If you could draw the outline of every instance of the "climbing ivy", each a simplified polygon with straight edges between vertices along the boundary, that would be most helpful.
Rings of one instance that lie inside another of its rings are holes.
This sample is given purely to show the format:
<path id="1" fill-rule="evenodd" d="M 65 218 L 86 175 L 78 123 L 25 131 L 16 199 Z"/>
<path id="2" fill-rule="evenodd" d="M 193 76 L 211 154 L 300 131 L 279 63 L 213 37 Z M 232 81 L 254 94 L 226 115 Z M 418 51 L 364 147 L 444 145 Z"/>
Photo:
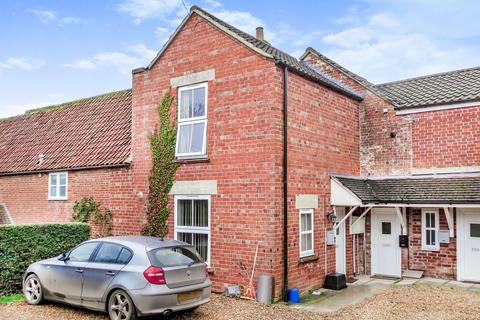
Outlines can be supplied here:
<path id="1" fill-rule="evenodd" d="M 72 220 L 76 222 L 89 223 L 98 224 L 98 236 L 103 237 L 110 236 L 112 228 L 113 220 L 113 215 L 110 209 L 101 206 L 101 202 L 95 201 L 93 197 L 84 197 L 79 201 L 75 201 L 73 208 L 74 213 L 72 216 Z"/>
<path id="2" fill-rule="evenodd" d="M 169 111 L 174 99 L 167 92 L 159 106 L 158 104 L 157 110 L 160 120 L 160 124 L 149 137 L 153 163 L 149 179 L 149 186 L 148 203 L 146 209 L 146 223 L 143 229 L 143 235 L 162 237 L 168 233 L 168 222 L 170 211 L 168 205 L 168 194 L 174 182 L 174 175 L 177 169 L 178 164 L 174 162 L 175 153 L 176 131 L 170 122 Z"/>

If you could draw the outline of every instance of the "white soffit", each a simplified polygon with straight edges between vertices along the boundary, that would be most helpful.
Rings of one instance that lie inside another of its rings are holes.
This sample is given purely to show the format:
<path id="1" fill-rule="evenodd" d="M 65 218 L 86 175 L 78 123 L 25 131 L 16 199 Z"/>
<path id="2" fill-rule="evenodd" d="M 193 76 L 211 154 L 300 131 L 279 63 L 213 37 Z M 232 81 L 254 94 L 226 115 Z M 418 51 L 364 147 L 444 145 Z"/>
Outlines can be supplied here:
<path id="1" fill-rule="evenodd" d="M 217 194 L 217 180 L 197 180 L 195 181 L 175 181 L 169 194 L 174 195 L 206 195 Z"/>
<path id="2" fill-rule="evenodd" d="M 410 114 L 428 112 L 446 110 L 450 109 L 463 108 L 469 107 L 480 106 L 480 101 L 474 101 L 470 102 L 460 103 L 455 103 L 443 105 L 439 105 L 427 107 L 409 108 L 404 110 L 400 110 L 396 111 L 396 115 L 406 115 Z"/>
<path id="3" fill-rule="evenodd" d="M 331 180 L 331 197 L 330 201 L 331 205 L 336 206 L 361 206 L 362 204 L 361 200 L 352 192 L 341 184 L 339 181 L 332 177 Z"/>

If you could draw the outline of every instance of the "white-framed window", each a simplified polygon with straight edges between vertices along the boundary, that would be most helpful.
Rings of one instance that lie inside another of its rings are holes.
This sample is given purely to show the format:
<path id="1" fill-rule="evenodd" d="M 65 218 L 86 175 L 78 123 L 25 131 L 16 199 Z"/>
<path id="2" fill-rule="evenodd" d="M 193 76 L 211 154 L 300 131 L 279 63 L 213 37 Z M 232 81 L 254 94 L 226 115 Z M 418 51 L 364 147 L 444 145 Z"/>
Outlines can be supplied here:
<path id="1" fill-rule="evenodd" d="M 196 250 L 209 266 L 210 262 L 210 245 L 211 241 L 210 232 L 210 223 L 211 197 L 207 195 L 205 196 L 175 196 L 174 219 L 174 238 L 177 240 L 183 241 L 193 245 Z"/>
<path id="2" fill-rule="evenodd" d="M 208 87 L 207 83 L 197 84 L 178 88 L 178 123 L 176 147 L 176 157 L 195 157 L 206 156 L 207 134 L 207 113 Z"/>
<path id="3" fill-rule="evenodd" d="M 314 209 L 300 209 L 300 252 L 300 257 L 304 257 L 314 255 Z"/>
<path id="4" fill-rule="evenodd" d="M 49 178 L 48 199 L 51 200 L 66 200 L 68 196 L 68 172 L 56 172 L 49 174 Z"/>
<path id="5" fill-rule="evenodd" d="M 438 251 L 440 247 L 438 241 L 439 219 L 439 213 L 438 209 L 422 209 L 422 250 Z"/>

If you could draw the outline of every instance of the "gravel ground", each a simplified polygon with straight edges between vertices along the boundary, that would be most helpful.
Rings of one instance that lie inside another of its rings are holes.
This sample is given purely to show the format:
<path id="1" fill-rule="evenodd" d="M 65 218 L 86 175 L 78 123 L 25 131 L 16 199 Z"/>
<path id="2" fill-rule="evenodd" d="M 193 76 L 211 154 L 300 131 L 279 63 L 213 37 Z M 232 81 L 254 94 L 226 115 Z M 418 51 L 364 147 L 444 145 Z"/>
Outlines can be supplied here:
<path id="1" fill-rule="evenodd" d="M 480 319 L 480 294 L 459 289 L 435 288 L 416 286 L 395 286 L 358 304 L 346 307 L 334 313 L 324 314 L 314 313 L 290 308 L 282 304 L 267 306 L 248 301 L 222 297 L 213 294 L 211 303 L 201 307 L 192 313 L 174 316 L 171 320 L 199 320 L 214 319 L 218 320 L 283 319 L 287 320 L 310 319 L 326 320 L 357 319 L 381 320 L 386 319 L 433 319 L 437 320 L 450 319 Z M 77 320 L 107 320 L 106 316 L 102 314 L 54 304 L 47 304 L 43 306 L 29 306 L 23 302 L 18 302 L 7 304 L 0 304 L 0 319 L 28 320 L 60 319 Z M 161 316 L 148 319 L 163 319 Z"/>

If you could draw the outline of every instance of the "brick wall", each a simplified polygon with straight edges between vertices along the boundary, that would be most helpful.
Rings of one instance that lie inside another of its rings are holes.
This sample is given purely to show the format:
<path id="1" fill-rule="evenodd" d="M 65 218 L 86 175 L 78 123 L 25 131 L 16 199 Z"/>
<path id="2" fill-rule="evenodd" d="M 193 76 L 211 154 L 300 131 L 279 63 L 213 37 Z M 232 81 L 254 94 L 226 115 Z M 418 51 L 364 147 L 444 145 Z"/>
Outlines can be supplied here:
<path id="1" fill-rule="evenodd" d="M 480 106 L 476 107 L 462 108 L 431 112 L 419 113 L 414 115 L 413 130 L 413 166 L 416 168 L 434 168 L 468 166 L 480 166 Z"/>
<path id="2" fill-rule="evenodd" d="M 360 92 L 364 94 L 364 100 L 360 105 L 359 119 L 360 127 L 360 157 L 361 175 L 371 176 L 394 175 L 408 174 L 411 172 L 412 160 L 412 145 L 411 124 L 412 120 L 410 116 L 396 116 L 393 106 L 388 102 L 358 83 L 335 67 L 325 62 L 313 53 L 309 53 L 305 60 L 318 67 L 324 72 L 350 86 Z"/>
<path id="3" fill-rule="evenodd" d="M 450 238 L 450 244 L 440 244 L 440 251 L 430 251 L 422 250 L 421 241 L 421 209 L 417 208 L 410 209 L 409 220 L 409 265 L 411 269 L 425 270 L 425 276 L 450 279 L 456 279 L 456 238 Z M 448 226 L 443 209 L 439 209 L 439 216 L 440 230 L 448 230 Z M 453 215 L 454 221 L 456 221 L 455 214 Z"/>
<path id="4" fill-rule="evenodd" d="M 325 246 L 325 230 L 332 230 L 332 221 L 326 221 L 325 213 L 333 209 L 329 206 L 330 192 L 330 181 L 329 174 L 338 173 L 359 175 L 359 139 L 358 102 L 302 78 L 289 72 L 289 133 L 289 221 L 290 233 L 289 244 L 290 248 L 289 257 L 289 281 L 290 287 L 297 287 L 303 291 L 313 287 L 322 287 L 325 273 L 335 272 L 335 246 Z M 299 262 L 299 244 L 299 212 L 295 207 L 295 197 L 299 194 L 319 194 L 319 208 L 314 212 L 315 236 L 315 253 L 320 259 L 308 262 Z M 346 242 L 347 246 L 347 251 L 351 251 L 351 238 L 347 230 Z"/>
<path id="5" fill-rule="evenodd" d="M 114 218 L 114 225 L 113 232 L 118 235 L 136 232 L 142 223 L 132 210 L 133 204 L 137 201 L 135 196 L 132 192 L 130 170 L 126 168 L 113 168 L 109 169 L 99 169 L 72 171 L 68 172 L 68 200 L 48 200 L 48 173 L 5 176 L 0 176 L 0 202 L 6 206 L 15 224 L 28 223 L 40 223 L 70 221 L 74 202 L 86 196 L 93 196 L 97 201 L 101 201 L 104 206 L 112 210 Z"/>
<path id="6" fill-rule="evenodd" d="M 208 180 L 217 180 L 218 194 L 211 197 L 211 267 L 213 271 L 214 291 L 222 291 L 225 285 L 236 283 L 246 286 L 248 282 L 257 244 L 259 244 L 259 253 L 255 274 L 274 274 L 275 280 L 276 296 L 281 292 L 282 244 L 281 238 L 282 202 L 281 166 L 282 130 L 282 95 L 281 74 L 273 62 L 252 51 L 195 14 L 187 23 L 152 69 L 133 75 L 133 155 L 134 191 L 148 194 L 148 179 L 151 163 L 147 137 L 159 121 L 154 107 L 162 100 L 164 92 L 169 91 L 176 96 L 177 92 L 170 87 L 170 79 L 189 73 L 215 69 L 215 79 L 208 83 L 208 111 L 207 148 L 209 160 L 181 164 L 175 177 L 175 181 Z M 170 224 L 170 236 L 173 236 L 173 209 Z M 137 212 L 142 213 L 144 203 L 138 203 Z M 173 105 L 171 112 L 173 121 L 176 116 L 176 109 Z"/>

